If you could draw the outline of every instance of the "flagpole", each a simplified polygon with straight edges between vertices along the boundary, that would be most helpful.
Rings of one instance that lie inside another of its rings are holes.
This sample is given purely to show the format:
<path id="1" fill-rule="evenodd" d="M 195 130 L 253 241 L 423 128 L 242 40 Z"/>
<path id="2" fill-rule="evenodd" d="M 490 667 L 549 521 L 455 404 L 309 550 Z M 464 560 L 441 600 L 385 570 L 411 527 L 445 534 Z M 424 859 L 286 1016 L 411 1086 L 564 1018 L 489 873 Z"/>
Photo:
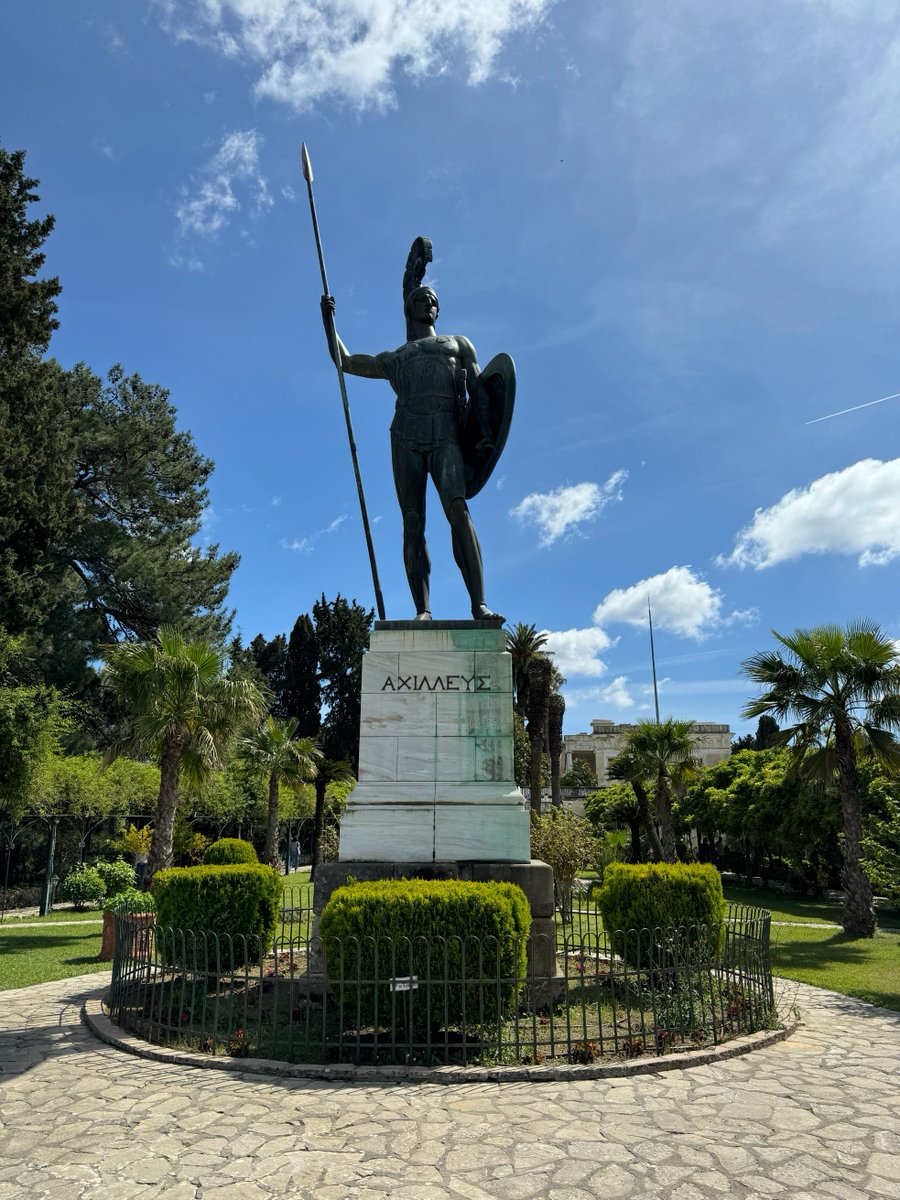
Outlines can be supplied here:
<path id="1" fill-rule="evenodd" d="M 648 615 L 650 638 L 651 659 L 654 697 L 656 721 L 656 725 L 660 725 L 660 721 L 656 667 L 651 609 L 650 604 L 650 598 L 648 595 Z"/>

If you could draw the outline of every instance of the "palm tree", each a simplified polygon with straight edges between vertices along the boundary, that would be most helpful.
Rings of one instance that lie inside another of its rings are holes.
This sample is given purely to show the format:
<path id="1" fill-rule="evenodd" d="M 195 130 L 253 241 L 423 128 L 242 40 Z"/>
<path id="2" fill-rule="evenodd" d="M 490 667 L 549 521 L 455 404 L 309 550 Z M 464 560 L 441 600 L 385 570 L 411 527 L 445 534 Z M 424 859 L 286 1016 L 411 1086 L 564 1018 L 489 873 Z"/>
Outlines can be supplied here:
<path id="1" fill-rule="evenodd" d="M 130 727 L 125 739 L 110 751 L 110 758 L 125 750 L 152 756 L 160 766 L 160 788 L 145 883 L 149 883 L 156 871 L 171 864 L 179 775 L 183 775 L 188 783 L 200 787 L 222 764 L 222 757 L 238 728 L 264 712 L 264 700 L 256 686 L 249 681 L 226 678 L 226 660 L 222 650 L 204 640 L 187 641 L 175 627 L 163 626 L 156 642 L 124 643 L 104 649 L 104 675 L 125 703 Z"/>
<path id="2" fill-rule="evenodd" d="M 506 650 L 511 654 L 513 662 L 513 680 L 515 699 L 514 709 L 524 720 L 527 716 L 528 706 L 528 691 L 529 687 L 528 672 L 529 662 L 538 657 L 543 657 L 541 652 L 547 641 L 547 634 L 537 632 L 535 625 L 531 624 L 518 623 L 512 630 L 507 632 Z"/>
<path id="3" fill-rule="evenodd" d="M 744 674 L 767 690 L 745 707 L 744 715 L 751 717 L 769 714 L 777 720 L 794 720 L 794 725 L 781 731 L 783 742 L 791 744 L 798 762 L 818 762 L 831 756 L 841 802 L 843 825 L 843 929 L 849 937 L 870 937 L 875 929 L 871 885 L 861 865 L 862 809 L 857 769 L 859 754 L 870 756 L 888 774 L 900 772 L 900 743 L 892 730 L 900 729 L 900 656 L 896 645 L 874 622 L 863 620 L 849 623 L 846 628 L 826 624 L 784 636 L 772 631 L 785 650 L 760 652 L 744 662 Z"/>
<path id="4" fill-rule="evenodd" d="M 647 834 L 653 860 L 657 862 L 665 861 L 665 853 L 656 826 L 651 813 L 649 799 L 644 784 L 646 777 L 643 766 L 629 750 L 624 750 L 608 763 L 608 774 L 611 780 L 618 780 L 630 784 L 635 798 L 638 816 Z M 640 849 L 639 838 L 635 839 L 635 829 L 630 819 L 626 817 L 631 827 L 633 861 L 640 862 Z"/>
<path id="5" fill-rule="evenodd" d="M 264 722 L 242 737 L 239 744 L 241 756 L 268 772 L 268 811 L 264 855 L 265 861 L 273 865 L 276 861 L 280 787 L 282 781 L 295 787 L 315 779 L 323 756 L 316 738 L 294 738 L 299 723 L 296 718 L 281 720 L 269 715 Z"/>
<path id="6" fill-rule="evenodd" d="M 667 717 L 663 722 L 645 720 L 637 722 L 625 737 L 625 751 L 630 756 L 631 766 L 636 778 L 655 781 L 656 815 L 660 824 L 660 839 L 664 861 L 674 863 L 677 859 L 672 810 L 674 794 L 700 766 L 694 753 L 696 745 L 692 722 Z"/>
<path id="7" fill-rule="evenodd" d="M 345 760 L 325 758 L 318 763 L 318 771 L 315 781 L 315 808 L 314 831 L 310 878 L 314 879 L 321 860 L 321 850 L 325 816 L 326 788 L 329 783 L 347 781 L 354 778 L 351 764 Z"/>

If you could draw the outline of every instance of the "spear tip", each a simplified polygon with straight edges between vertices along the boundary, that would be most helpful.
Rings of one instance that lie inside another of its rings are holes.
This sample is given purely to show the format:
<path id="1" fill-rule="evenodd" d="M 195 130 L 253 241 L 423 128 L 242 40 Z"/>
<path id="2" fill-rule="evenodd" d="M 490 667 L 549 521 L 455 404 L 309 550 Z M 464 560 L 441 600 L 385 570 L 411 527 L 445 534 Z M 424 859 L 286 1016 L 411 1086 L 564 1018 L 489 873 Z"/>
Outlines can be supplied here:
<path id="1" fill-rule="evenodd" d="M 301 152 L 301 165 L 304 178 L 308 183 L 312 183 L 313 179 L 313 173 L 309 154 L 305 142 L 303 142 Z"/>

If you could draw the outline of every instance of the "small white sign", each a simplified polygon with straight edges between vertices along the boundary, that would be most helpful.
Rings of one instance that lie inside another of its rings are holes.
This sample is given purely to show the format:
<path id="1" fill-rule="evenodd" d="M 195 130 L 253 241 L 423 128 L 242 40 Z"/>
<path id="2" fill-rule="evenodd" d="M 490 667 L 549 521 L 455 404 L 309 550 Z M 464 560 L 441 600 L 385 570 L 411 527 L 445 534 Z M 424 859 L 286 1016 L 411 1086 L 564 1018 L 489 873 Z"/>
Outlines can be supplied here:
<path id="1" fill-rule="evenodd" d="M 403 992 L 417 990 L 418 986 L 418 981 L 417 977 L 412 976 L 408 977 L 398 977 L 390 981 L 390 987 L 393 992 Z"/>

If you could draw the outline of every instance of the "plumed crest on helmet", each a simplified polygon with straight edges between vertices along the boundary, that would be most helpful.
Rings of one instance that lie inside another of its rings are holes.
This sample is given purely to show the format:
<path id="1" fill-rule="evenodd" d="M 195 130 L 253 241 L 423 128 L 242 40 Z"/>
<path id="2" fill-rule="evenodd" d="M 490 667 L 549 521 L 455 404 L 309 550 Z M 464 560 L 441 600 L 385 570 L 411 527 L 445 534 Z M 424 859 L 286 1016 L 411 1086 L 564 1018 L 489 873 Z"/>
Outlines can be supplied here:
<path id="1" fill-rule="evenodd" d="M 431 240 L 423 237 L 417 237 L 412 244 L 408 257 L 403 277 L 403 292 L 404 312 L 406 319 L 407 339 L 413 335 L 410 326 L 410 317 L 407 311 L 407 301 L 414 291 L 421 285 L 428 263 L 432 261 L 433 256 Z"/>

